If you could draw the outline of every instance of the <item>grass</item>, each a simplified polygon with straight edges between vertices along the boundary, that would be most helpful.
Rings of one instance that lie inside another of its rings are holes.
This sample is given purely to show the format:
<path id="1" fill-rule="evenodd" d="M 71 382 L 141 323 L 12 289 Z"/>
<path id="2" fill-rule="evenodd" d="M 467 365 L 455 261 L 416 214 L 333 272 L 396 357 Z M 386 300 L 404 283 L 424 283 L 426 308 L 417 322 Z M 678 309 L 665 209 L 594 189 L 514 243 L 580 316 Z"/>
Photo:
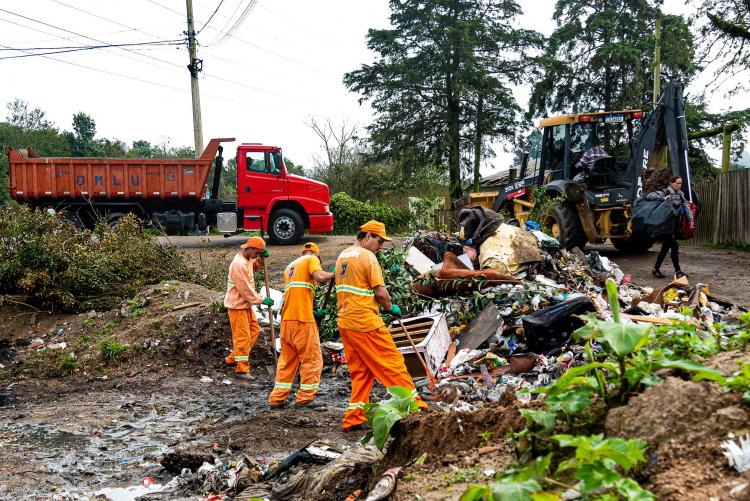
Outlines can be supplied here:
<path id="1" fill-rule="evenodd" d="M 129 348 L 129 344 L 122 343 L 113 338 L 109 338 L 102 341 L 97 345 L 100 357 L 107 360 L 115 360 L 121 358 L 125 351 Z"/>
<path id="2" fill-rule="evenodd" d="M 730 250 L 734 250 L 746 252 L 750 252 L 750 244 L 736 243 L 715 244 L 711 243 L 703 243 L 702 246 L 715 249 Z"/>
<path id="3" fill-rule="evenodd" d="M 58 356 L 56 365 L 57 371 L 63 375 L 69 374 L 74 371 L 78 368 L 78 364 L 75 359 L 74 355 L 71 353 L 63 353 Z"/>

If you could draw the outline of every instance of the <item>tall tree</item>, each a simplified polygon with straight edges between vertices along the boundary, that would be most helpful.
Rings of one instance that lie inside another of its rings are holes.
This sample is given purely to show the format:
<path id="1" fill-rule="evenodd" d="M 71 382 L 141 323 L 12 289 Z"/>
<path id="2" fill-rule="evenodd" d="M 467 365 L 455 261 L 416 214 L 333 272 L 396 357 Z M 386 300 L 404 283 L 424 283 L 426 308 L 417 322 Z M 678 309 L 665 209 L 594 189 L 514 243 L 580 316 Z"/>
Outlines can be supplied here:
<path id="1" fill-rule="evenodd" d="M 512 138 L 518 109 L 509 86 L 520 82 L 533 62 L 527 53 L 538 46 L 541 39 L 536 32 L 518 29 L 516 20 L 521 13 L 520 5 L 512 0 L 390 0 L 392 29 L 370 29 L 367 38 L 368 47 L 378 55 L 375 62 L 345 75 L 344 82 L 350 90 L 360 93 L 363 100 L 369 100 L 377 115 L 376 120 L 368 129 L 375 154 L 392 159 L 408 174 L 423 167 L 447 165 L 451 197 L 455 199 L 462 196 L 461 152 L 482 152 L 482 138 Z"/>
<path id="2" fill-rule="evenodd" d="M 551 36 L 542 61 L 540 78 L 533 88 L 530 103 L 529 116 L 537 116 L 553 112 L 581 112 L 598 109 L 644 108 L 649 107 L 654 70 L 653 62 L 655 21 L 659 14 L 656 0 L 558 0 L 553 16 L 558 26 Z M 660 71 L 669 79 L 688 80 L 697 69 L 693 62 L 694 41 L 685 20 L 679 16 L 662 16 L 662 58 Z"/>
<path id="3" fill-rule="evenodd" d="M 83 112 L 79 112 L 73 116 L 72 126 L 73 132 L 65 132 L 65 135 L 70 145 L 70 149 L 72 156 L 79 157 L 86 157 L 101 156 L 103 153 L 94 140 L 96 133 L 96 124 L 94 119 L 89 115 Z"/>
<path id="4" fill-rule="evenodd" d="M 750 69 L 750 0 L 704 0 L 700 5 L 696 17 L 696 21 L 701 24 L 700 31 L 703 50 L 701 55 L 706 62 L 718 62 L 715 73 L 717 77 L 733 75 Z M 745 77 L 744 82 L 749 81 Z"/>

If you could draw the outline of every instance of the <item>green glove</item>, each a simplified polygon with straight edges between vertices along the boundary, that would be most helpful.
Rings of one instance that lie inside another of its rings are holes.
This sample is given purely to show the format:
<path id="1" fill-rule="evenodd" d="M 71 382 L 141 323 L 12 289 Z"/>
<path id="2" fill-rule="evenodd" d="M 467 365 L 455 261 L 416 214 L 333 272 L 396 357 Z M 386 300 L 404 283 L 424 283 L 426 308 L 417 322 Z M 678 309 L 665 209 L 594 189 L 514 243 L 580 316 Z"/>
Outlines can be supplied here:
<path id="1" fill-rule="evenodd" d="M 314 318 L 317 319 L 315 320 L 324 318 L 326 316 L 327 312 L 325 309 L 319 308 L 321 309 L 315 309 L 314 312 Z"/>
<path id="2" fill-rule="evenodd" d="M 273 298 L 267 297 L 263 300 L 263 302 L 262 304 L 266 306 L 273 306 L 274 304 Z"/>
<path id="3" fill-rule="evenodd" d="M 391 309 L 389 313 L 393 315 L 398 317 L 402 317 L 402 312 L 400 308 L 397 305 L 393 304 L 392 305 Z"/>
<path id="4" fill-rule="evenodd" d="M 266 250 L 264 249 L 261 254 L 261 255 L 264 259 L 269 257 L 270 255 L 270 253 Z"/>
<path id="5" fill-rule="evenodd" d="M 334 274 L 336 273 L 336 269 L 335 266 L 333 266 L 330 271 L 330 272 Z"/>
<path id="6" fill-rule="evenodd" d="M 391 265 L 390 268 L 389 268 L 391 272 L 397 272 L 401 270 L 401 266 L 397 265 L 398 264 L 395 264 Z"/>

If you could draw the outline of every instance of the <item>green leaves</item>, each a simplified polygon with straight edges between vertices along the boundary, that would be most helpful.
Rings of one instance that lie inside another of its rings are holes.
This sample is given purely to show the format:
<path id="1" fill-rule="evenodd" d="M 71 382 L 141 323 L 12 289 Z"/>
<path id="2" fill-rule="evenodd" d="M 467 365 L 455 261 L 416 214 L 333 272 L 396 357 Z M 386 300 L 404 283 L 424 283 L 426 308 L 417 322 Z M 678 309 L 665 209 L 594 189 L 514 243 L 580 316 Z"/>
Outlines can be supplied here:
<path id="1" fill-rule="evenodd" d="M 362 442 L 366 443 L 374 439 L 375 445 L 382 451 L 388 438 L 392 426 L 403 417 L 413 413 L 418 412 L 419 408 L 418 404 L 410 389 L 403 387 L 396 386 L 392 387 L 388 387 L 387 392 L 393 397 L 387 400 L 382 401 L 378 404 L 367 404 L 365 411 L 368 424 L 372 430 L 363 438 Z"/>
<path id="2" fill-rule="evenodd" d="M 504 481 L 482 486 L 470 486 L 459 499 L 462 501 L 532 501 L 535 499 L 544 499 L 531 497 L 542 488 L 536 480 L 527 480 L 520 482 Z"/>

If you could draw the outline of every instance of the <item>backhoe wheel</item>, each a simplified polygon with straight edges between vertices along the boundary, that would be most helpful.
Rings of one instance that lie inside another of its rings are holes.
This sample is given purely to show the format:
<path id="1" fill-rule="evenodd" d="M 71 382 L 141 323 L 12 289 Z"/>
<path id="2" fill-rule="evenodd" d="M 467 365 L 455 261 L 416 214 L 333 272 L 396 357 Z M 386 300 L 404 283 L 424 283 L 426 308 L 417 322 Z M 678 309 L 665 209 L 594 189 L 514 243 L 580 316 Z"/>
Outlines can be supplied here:
<path id="1" fill-rule="evenodd" d="M 616 238 L 612 238 L 611 242 L 617 250 L 623 253 L 639 253 L 647 251 L 652 247 L 654 242 L 651 240 Z"/>
<path id="2" fill-rule="evenodd" d="M 547 226 L 550 228 L 552 236 L 558 240 L 561 247 L 569 250 L 578 247 L 583 248 L 587 242 L 586 238 L 581 225 L 578 213 L 574 206 L 568 203 L 564 203 L 553 206 L 546 221 Z"/>
<path id="3" fill-rule="evenodd" d="M 274 212 L 272 216 L 268 227 L 268 231 L 271 241 L 276 244 L 283 245 L 287 245 L 299 243 L 304 232 L 304 224 L 300 215 L 295 210 L 283 208 Z"/>

